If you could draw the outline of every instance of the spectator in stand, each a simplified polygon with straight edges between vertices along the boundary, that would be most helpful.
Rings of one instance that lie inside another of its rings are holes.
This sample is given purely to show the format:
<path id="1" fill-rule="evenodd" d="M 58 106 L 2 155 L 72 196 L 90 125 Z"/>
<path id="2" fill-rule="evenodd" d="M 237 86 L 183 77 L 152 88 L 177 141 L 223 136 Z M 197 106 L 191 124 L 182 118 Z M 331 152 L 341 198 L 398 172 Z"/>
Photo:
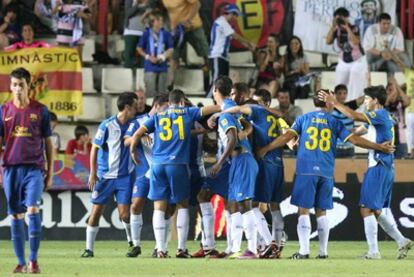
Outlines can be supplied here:
<path id="1" fill-rule="evenodd" d="M 56 114 L 52 112 L 50 112 L 50 122 L 52 133 L 52 137 L 51 135 L 54 150 L 54 154 L 58 154 L 59 150 L 60 152 L 61 144 L 61 139 L 59 133 L 56 132 L 55 128 L 57 127 L 58 123 L 58 118 Z M 57 157 L 56 155 L 55 157 Z"/>
<path id="2" fill-rule="evenodd" d="M 136 49 L 140 39 L 142 37 L 145 27 L 143 20 L 146 15 L 150 10 L 149 0 L 126 0 L 124 8 L 125 15 L 123 36 L 125 45 L 125 48 L 123 53 L 124 63 L 124 67 L 131 68 L 136 68 L 139 64 L 138 62 Z"/>
<path id="3" fill-rule="evenodd" d="M 143 88 L 138 88 L 135 92 L 138 98 L 137 105 L 137 116 L 149 113 L 152 107 L 146 104 L 146 96 L 145 92 Z"/>
<path id="4" fill-rule="evenodd" d="M 82 56 L 82 48 L 84 43 L 83 22 L 84 19 L 87 20 L 91 17 L 91 13 L 87 3 L 88 1 L 81 4 L 74 4 L 72 0 L 56 0 L 56 6 L 52 13 L 58 13 L 58 25 L 57 36 L 56 40 L 57 44 L 61 46 L 74 47 L 78 50 L 80 58 Z"/>
<path id="5" fill-rule="evenodd" d="M 367 53 L 367 58 L 371 71 L 378 71 L 384 67 L 389 76 L 393 76 L 395 72 L 399 71 L 399 68 L 393 57 L 397 57 L 408 67 L 412 67 L 408 56 L 404 51 L 404 38 L 400 28 L 391 24 L 391 16 L 386 13 L 382 13 L 379 17 L 379 22 L 369 27 L 366 32 L 363 43 L 364 48 Z"/>
<path id="6" fill-rule="evenodd" d="M 22 41 L 18 42 L 15 43 L 4 48 L 4 50 L 9 51 L 21 49 L 26 48 L 47 48 L 51 47 L 51 45 L 45 42 L 41 41 L 34 41 L 34 31 L 33 26 L 29 23 L 24 23 L 22 27 Z"/>
<path id="7" fill-rule="evenodd" d="M 201 5 L 199 0 L 162 0 L 163 5 L 167 10 L 170 26 L 170 30 L 178 37 L 171 62 L 170 68 L 171 80 L 169 80 L 172 86 L 175 72 L 178 67 L 180 58 L 183 54 L 186 41 L 196 50 L 197 55 L 204 58 L 205 66 L 208 64 L 208 48 L 209 50 L 207 39 L 202 26 L 202 22 L 199 14 L 199 10 Z"/>
<path id="8" fill-rule="evenodd" d="M 340 50 L 338 64 L 336 67 L 336 85 L 343 84 L 347 86 L 348 90 L 348 94 L 346 102 L 356 99 L 363 95 L 363 90 L 368 86 L 368 67 L 360 41 L 360 31 L 358 26 L 352 25 L 349 22 L 349 11 L 345 8 L 342 7 L 335 10 L 332 25 L 326 37 L 326 43 L 329 45 L 333 44 L 335 40 Z"/>
<path id="9" fill-rule="evenodd" d="M 287 51 L 283 58 L 284 82 L 283 87 L 289 91 L 290 95 L 290 100 L 293 105 L 294 100 L 299 98 L 302 99 L 307 98 L 310 91 L 310 85 L 308 84 L 304 86 L 298 84 L 299 79 L 310 72 L 309 63 L 307 58 L 303 50 L 303 45 L 299 37 L 293 35 L 288 44 Z"/>
<path id="10" fill-rule="evenodd" d="M 241 13 L 236 4 L 227 4 L 224 9 L 224 14 L 216 19 L 212 25 L 211 34 L 211 38 L 209 56 L 210 70 L 212 78 L 211 79 L 211 88 L 209 94 L 211 96 L 214 81 L 220 76 L 228 76 L 230 67 L 229 64 L 229 56 L 230 42 L 232 38 L 236 39 L 244 46 L 254 52 L 255 46 L 244 38 L 235 32 L 230 23 L 236 20 Z"/>
<path id="11" fill-rule="evenodd" d="M 161 13 L 157 12 L 153 12 L 150 16 L 150 22 L 151 28 L 147 28 L 142 37 L 137 50 L 140 55 L 145 58 L 144 67 L 144 79 L 147 96 L 152 97 L 161 93 L 165 93 L 167 90 L 167 76 L 168 66 L 167 61 L 173 52 L 173 43 L 171 34 L 163 28 L 163 17 Z"/>
<path id="12" fill-rule="evenodd" d="M 53 11 L 56 5 L 56 0 L 36 0 L 34 8 L 34 12 L 35 14 L 43 25 L 47 26 L 49 29 L 55 33 L 57 32 L 57 18 Z"/>
<path id="13" fill-rule="evenodd" d="M 335 87 L 334 91 L 335 97 L 339 103 L 343 104 L 349 107 L 354 110 L 355 110 L 362 104 L 364 100 L 364 95 L 357 99 L 349 102 L 345 102 L 347 98 L 348 92 L 346 85 L 340 84 Z M 353 144 L 348 142 L 343 142 L 339 137 L 336 146 L 336 157 L 350 157 L 354 156 L 355 150 Z M 347 117 L 337 109 L 333 109 L 332 116 L 336 118 L 342 122 L 346 128 L 352 132 L 355 126 L 353 120 Z"/>
<path id="14" fill-rule="evenodd" d="M 77 125 L 74 131 L 75 139 L 71 139 L 67 144 L 66 151 L 65 149 L 65 154 L 75 155 L 89 155 L 92 146 L 91 141 L 91 139 L 89 135 L 89 131 L 87 127 L 83 125 Z"/>
<path id="15" fill-rule="evenodd" d="M 387 95 L 387 99 L 385 105 L 385 109 L 389 111 L 393 120 L 394 124 L 394 141 L 396 148 L 396 150 L 394 154 L 395 158 L 405 158 L 408 154 L 406 133 L 405 110 L 411 103 L 411 98 L 407 96 L 398 84 L 394 77 L 390 77 L 386 89 Z"/>
<path id="16" fill-rule="evenodd" d="M 241 105 L 245 104 L 246 101 L 250 99 L 250 91 L 249 87 L 246 83 L 242 82 L 238 82 L 240 83 L 234 83 L 231 91 L 230 96 L 233 101 L 237 103 L 237 105 Z"/>
<path id="17" fill-rule="evenodd" d="M 256 89 L 264 89 L 268 90 L 271 94 L 272 98 L 275 97 L 277 92 L 279 88 L 279 84 L 278 79 L 280 78 L 282 69 L 281 62 L 282 58 L 279 53 L 280 39 L 279 35 L 273 33 L 269 35 L 267 42 L 267 47 L 264 49 L 260 49 L 258 52 L 256 65 L 258 69 L 258 74 L 256 86 Z"/>
<path id="18" fill-rule="evenodd" d="M 280 112 L 282 116 L 281 116 L 286 122 L 290 127 L 294 122 L 296 118 L 297 117 L 303 114 L 303 113 L 302 109 L 298 106 L 293 105 L 290 100 L 290 96 L 289 92 L 285 89 L 282 89 L 278 91 L 277 95 L 277 99 L 279 104 L 275 109 L 276 111 Z"/>
<path id="19" fill-rule="evenodd" d="M 0 50 L 7 46 L 21 40 L 21 26 L 17 18 L 18 10 L 18 6 L 13 3 L 9 3 L 4 9 L 3 14 L 4 15 L 0 20 Z"/>
<path id="20" fill-rule="evenodd" d="M 377 11 L 378 9 L 377 4 L 377 0 L 364 0 L 360 2 L 361 10 L 361 17 L 356 19 L 354 23 L 355 26 L 358 26 L 360 33 L 361 40 L 363 40 L 366 30 L 372 25 L 376 23 L 377 17 Z"/>

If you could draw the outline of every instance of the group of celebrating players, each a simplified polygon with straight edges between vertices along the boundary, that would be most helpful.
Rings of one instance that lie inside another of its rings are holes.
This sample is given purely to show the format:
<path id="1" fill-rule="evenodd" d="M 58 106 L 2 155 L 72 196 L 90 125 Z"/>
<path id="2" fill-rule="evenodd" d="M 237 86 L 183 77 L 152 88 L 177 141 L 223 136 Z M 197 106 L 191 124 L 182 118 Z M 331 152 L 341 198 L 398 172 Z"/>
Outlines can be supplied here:
<path id="1" fill-rule="evenodd" d="M 329 223 L 325 211 L 333 208 L 333 201 L 335 146 L 338 139 L 369 149 L 368 168 L 361 188 L 360 205 L 368 247 L 366 259 L 380 259 L 377 236 L 378 223 L 398 244 L 398 258 L 405 258 L 413 242 L 402 235 L 393 221 L 380 211 L 385 207 L 389 207 L 393 182 L 393 124 L 387 111 L 383 109 L 387 94 L 382 86 L 365 88 L 366 113 L 356 112 L 337 102 L 331 92 L 322 90 L 314 97 L 315 111 L 298 117 L 291 127 L 270 107 L 271 97 L 268 91 L 261 89 L 254 92 L 252 98 L 241 100 L 234 94 L 232 80 L 223 75 L 214 82 L 213 95 L 216 104 L 199 108 L 191 105 L 181 90 L 155 96 L 151 112 L 137 117 L 137 97 L 134 93 L 126 92 L 119 95 L 117 102 L 119 112 L 101 123 L 95 136 L 91 153 L 91 172 L 88 183 L 93 206 L 86 231 L 86 248 L 81 257 L 94 257 L 94 244 L 99 228 L 99 220 L 109 199 L 115 195 L 120 217 L 125 227 L 130 247 L 127 256 L 135 257 L 141 254 L 142 210 L 147 198 L 154 202 L 152 223 L 156 244 L 153 255 L 157 258 L 169 258 L 167 247 L 172 215 L 176 211 L 178 245 L 176 258 L 236 258 L 240 259 L 279 258 L 285 242 L 283 217 L 279 205 L 283 198 L 284 184 L 282 147 L 286 145 L 297 150 L 296 174 L 290 203 L 298 207 L 297 231 L 300 247 L 299 251 L 291 256 L 292 259 L 308 259 L 311 229 L 309 209 L 315 208 L 320 248 L 317 258 L 328 259 Z M 1 107 L 0 137 L 5 146 L 3 162 L 5 167 L 4 186 L 12 221 L 11 225 L 13 244 L 18 261 L 14 272 L 38 273 L 37 254 L 40 242 L 41 224 L 38 207 L 43 186 L 44 150 L 46 145 L 47 162 L 45 188 L 51 186 L 51 150 L 49 114 L 45 106 L 27 97 L 31 74 L 20 67 L 11 73 L 11 90 L 14 98 Z M 210 199 L 215 194 L 222 196 L 226 203 L 226 226 L 227 248 L 221 253 L 215 248 L 214 225 L 214 212 Z M 186 248 L 190 220 L 189 205 L 199 204 L 202 220 L 202 241 L 200 250 L 191 255 Z M 217 128 L 218 158 L 207 175 L 203 161 L 203 134 Z M 365 123 L 355 134 L 346 129 L 343 124 L 329 114 L 335 108 L 351 119 Z M 29 230 L 30 260 L 27 267 L 24 252 L 24 213 L 29 212 Z M 272 227 L 270 231 L 267 222 L 259 207 L 260 203 L 268 204 L 272 215 Z M 247 250 L 241 251 L 243 232 L 247 240 Z M 357 135 L 368 131 L 369 141 Z M 202 118 L 211 115 L 207 121 Z"/>

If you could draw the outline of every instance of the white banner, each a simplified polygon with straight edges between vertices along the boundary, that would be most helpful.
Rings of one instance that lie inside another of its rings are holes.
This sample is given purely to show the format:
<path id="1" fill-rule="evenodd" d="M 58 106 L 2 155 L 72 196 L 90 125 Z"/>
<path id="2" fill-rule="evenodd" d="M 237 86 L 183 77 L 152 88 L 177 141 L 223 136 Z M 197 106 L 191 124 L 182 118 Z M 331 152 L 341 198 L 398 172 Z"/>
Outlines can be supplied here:
<path id="1" fill-rule="evenodd" d="M 371 7 L 374 11 L 376 17 L 383 12 L 389 13 L 395 23 L 396 0 L 371 0 L 373 1 L 355 0 L 296 0 L 296 6 L 294 32 L 295 35 L 301 38 L 305 50 L 332 54 L 338 52 L 338 48 L 331 45 L 327 45 L 325 41 L 326 36 L 332 23 L 333 14 L 336 9 L 340 7 L 345 7 L 350 13 L 350 22 L 353 23 L 358 19 L 362 17 L 361 2 L 369 2 L 373 3 Z"/>

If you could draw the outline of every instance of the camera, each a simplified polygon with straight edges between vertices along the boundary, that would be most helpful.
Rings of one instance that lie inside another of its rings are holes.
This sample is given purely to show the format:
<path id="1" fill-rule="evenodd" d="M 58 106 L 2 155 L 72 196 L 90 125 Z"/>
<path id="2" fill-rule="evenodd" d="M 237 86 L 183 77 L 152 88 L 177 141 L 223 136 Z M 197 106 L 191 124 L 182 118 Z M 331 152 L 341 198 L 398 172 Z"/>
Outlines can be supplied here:
<path id="1" fill-rule="evenodd" d="M 345 20 L 341 18 L 337 18 L 336 22 L 338 26 L 339 25 L 345 25 L 346 24 Z"/>

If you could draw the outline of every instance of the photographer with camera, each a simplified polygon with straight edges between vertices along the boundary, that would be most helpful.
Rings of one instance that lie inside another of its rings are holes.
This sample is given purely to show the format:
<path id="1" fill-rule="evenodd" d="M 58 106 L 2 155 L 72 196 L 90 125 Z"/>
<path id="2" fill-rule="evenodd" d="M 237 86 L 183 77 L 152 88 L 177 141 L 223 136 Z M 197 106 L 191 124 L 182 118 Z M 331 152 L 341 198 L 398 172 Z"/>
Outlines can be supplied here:
<path id="1" fill-rule="evenodd" d="M 336 69 L 336 85 L 341 84 L 345 84 L 348 88 L 348 95 L 346 102 L 354 100 L 361 96 L 362 96 L 364 88 L 367 87 L 368 81 L 368 67 L 360 39 L 360 31 L 358 27 L 350 24 L 349 21 L 349 11 L 345 8 L 341 7 L 335 10 L 332 25 L 326 37 L 326 42 L 328 45 L 332 45 L 336 38 L 336 43 L 339 49 L 339 60 Z"/>

